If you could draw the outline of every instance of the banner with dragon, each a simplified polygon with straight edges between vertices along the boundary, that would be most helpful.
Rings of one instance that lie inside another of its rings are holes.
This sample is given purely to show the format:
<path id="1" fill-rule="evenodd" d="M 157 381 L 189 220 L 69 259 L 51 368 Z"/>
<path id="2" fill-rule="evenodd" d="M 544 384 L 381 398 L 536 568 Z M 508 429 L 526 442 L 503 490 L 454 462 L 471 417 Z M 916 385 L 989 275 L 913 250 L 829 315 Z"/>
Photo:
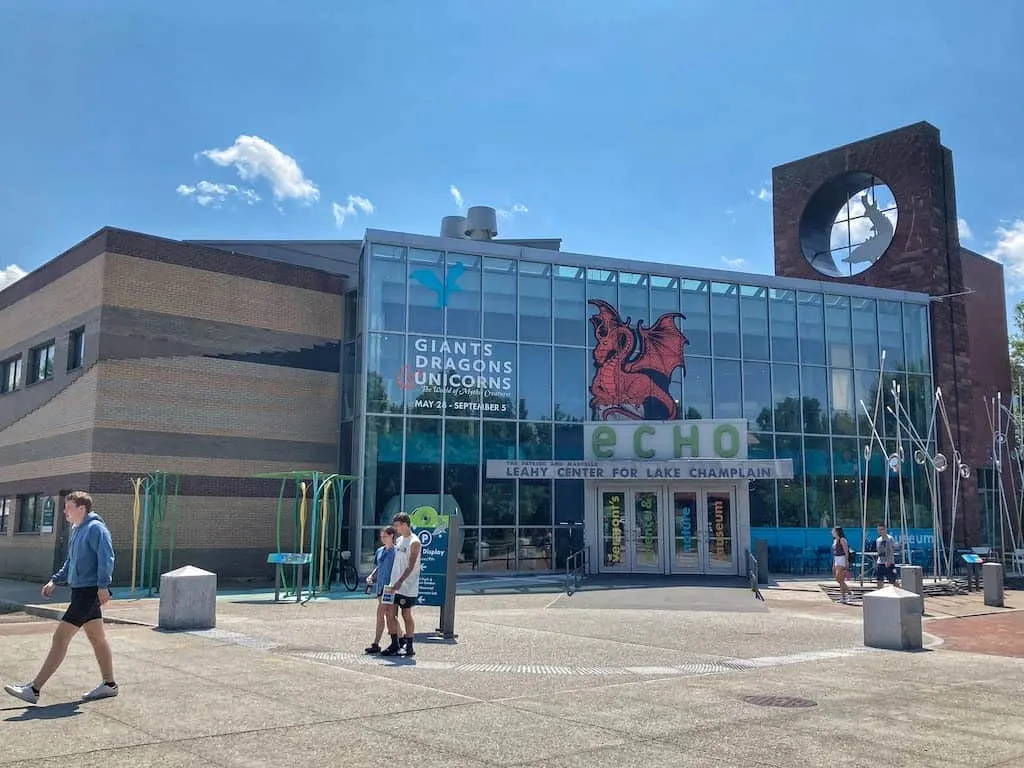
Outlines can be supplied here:
<path id="1" fill-rule="evenodd" d="M 649 327 L 645 327 L 644 320 L 638 319 L 634 328 L 630 316 L 623 320 L 617 309 L 603 300 L 593 299 L 587 302 L 598 309 L 589 319 L 594 331 L 593 363 L 595 370 L 590 387 L 590 407 L 596 420 L 673 420 L 679 418 L 679 405 L 671 393 L 671 381 L 676 370 L 681 368 L 685 377 L 684 348 L 689 342 L 675 321 L 686 317 L 677 311 L 663 314 Z"/>

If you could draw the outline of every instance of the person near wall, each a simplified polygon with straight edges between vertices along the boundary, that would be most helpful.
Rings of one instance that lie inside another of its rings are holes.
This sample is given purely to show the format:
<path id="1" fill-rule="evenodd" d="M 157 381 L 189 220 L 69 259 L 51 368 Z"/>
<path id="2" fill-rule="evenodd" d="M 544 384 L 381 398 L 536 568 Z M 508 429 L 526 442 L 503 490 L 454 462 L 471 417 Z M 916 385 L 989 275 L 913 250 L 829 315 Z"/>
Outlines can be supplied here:
<path id="1" fill-rule="evenodd" d="M 65 518 L 72 527 L 67 557 L 62 567 L 42 588 L 43 598 L 50 599 L 57 584 L 71 586 L 71 600 L 53 635 L 49 652 L 36 677 L 29 683 L 3 686 L 6 693 L 30 704 L 37 704 L 41 690 L 64 661 L 71 641 L 82 628 L 91 644 L 102 675 L 102 684 L 82 696 L 86 701 L 118 696 L 119 688 L 114 677 L 112 652 L 105 633 L 102 609 L 111 599 L 110 588 L 115 561 L 111 535 L 105 521 L 92 510 L 92 498 L 88 493 L 76 491 L 67 495 L 64 508 Z"/>

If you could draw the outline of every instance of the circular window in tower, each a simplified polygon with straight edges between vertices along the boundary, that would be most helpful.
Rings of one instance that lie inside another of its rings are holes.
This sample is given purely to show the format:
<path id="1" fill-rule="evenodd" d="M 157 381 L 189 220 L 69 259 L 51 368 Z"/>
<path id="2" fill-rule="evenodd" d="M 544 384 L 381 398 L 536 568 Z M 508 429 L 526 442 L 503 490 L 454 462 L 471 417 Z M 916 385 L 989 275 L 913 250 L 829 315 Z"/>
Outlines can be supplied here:
<path id="1" fill-rule="evenodd" d="M 892 191 L 886 183 L 872 174 L 860 172 L 847 172 L 831 179 L 813 194 L 801 217 L 800 226 L 800 241 L 805 258 L 820 273 L 834 277 L 849 277 L 867 270 L 883 256 L 891 243 L 898 223 L 898 208 Z"/>

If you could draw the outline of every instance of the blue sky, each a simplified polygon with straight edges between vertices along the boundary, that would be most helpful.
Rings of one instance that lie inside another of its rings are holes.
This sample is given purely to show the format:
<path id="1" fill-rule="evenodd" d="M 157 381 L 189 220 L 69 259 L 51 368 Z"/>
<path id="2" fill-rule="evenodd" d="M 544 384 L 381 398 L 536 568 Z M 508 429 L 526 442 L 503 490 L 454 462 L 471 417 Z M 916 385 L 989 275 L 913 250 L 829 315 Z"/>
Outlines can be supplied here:
<path id="1" fill-rule="evenodd" d="M 964 244 L 1004 260 L 1012 290 L 1024 287 L 1024 103 L 1019 95 L 1024 69 L 1024 2 L 915 0 L 864 6 L 797 0 L 773 3 L 751 0 L 521 0 L 515 3 L 444 0 L 245 2 L 8 2 L 0 6 L 0 268 L 8 279 L 43 263 L 106 224 L 177 238 L 359 238 L 365 226 L 436 234 L 441 216 L 458 212 L 452 186 L 467 204 L 489 204 L 510 214 L 501 220 L 501 236 L 561 236 L 568 251 L 772 272 L 771 166 L 920 120 L 937 125 L 955 156 L 959 211 L 971 234 Z"/>

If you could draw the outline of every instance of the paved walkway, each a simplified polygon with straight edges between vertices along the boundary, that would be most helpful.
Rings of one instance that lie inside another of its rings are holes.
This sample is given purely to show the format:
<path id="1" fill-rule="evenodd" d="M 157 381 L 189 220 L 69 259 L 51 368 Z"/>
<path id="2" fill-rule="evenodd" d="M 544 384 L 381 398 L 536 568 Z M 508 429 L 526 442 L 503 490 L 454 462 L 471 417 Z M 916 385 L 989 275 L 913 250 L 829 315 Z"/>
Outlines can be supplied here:
<path id="1" fill-rule="evenodd" d="M 221 600 L 215 631 L 168 634 L 143 625 L 109 625 L 123 695 L 116 699 L 84 704 L 75 697 L 96 683 L 95 665 L 85 638 L 76 639 L 68 659 L 34 709 L 0 698 L 0 767 L 45 768 L 64 766 L 266 766 L 290 764 L 381 766 L 400 733 L 411 763 L 420 768 L 502 766 L 582 767 L 795 766 L 835 764 L 835 756 L 875 755 L 884 743 L 889 766 L 1024 766 L 1024 716 L 1019 707 L 1024 671 L 1019 659 L 958 647 L 947 627 L 989 618 L 931 619 L 925 624 L 930 651 L 896 653 L 864 649 L 859 607 L 834 605 L 819 594 L 766 590 L 766 605 L 742 589 L 668 586 L 609 590 L 604 593 L 469 595 L 458 598 L 455 641 L 433 636 L 438 611 L 419 609 L 417 658 L 390 661 L 361 654 L 372 630 L 373 603 L 366 600 L 315 601 L 306 605 Z M 0 678 L 6 681 L 30 678 L 46 650 L 54 622 L 11 613 L 0 620 Z M 155 621 L 155 602 L 118 600 L 114 612 L 136 621 Z M 0 583 L 0 599 L 9 599 L 8 584 Z"/>

